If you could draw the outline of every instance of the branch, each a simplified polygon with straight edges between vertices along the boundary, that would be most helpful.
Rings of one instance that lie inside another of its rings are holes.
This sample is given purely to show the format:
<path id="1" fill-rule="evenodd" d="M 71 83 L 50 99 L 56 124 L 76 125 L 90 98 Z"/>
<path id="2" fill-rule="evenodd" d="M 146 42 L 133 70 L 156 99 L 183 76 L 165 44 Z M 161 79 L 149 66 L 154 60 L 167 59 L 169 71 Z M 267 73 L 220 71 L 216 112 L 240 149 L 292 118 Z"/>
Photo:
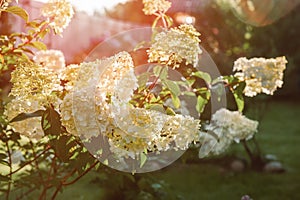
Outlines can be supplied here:
<path id="1" fill-rule="evenodd" d="M 254 158 L 252 153 L 245 140 L 243 140 L 241 141 L 247 153 L 251 160 L 252 162 Z"/>
<path id="2" fill-rule="evenodd" d="M 28 195 L 32 192 L 38 188 L 33 187 L 35 188 L 32 188 L 27 191 L 27 192 L 16 198 L 16 200 L 20 200 L 24 197 Z"/>
<path id="3" fill-rule="evenodd" d="M 12 163 L 11 154 L 9 146 L 8 141 L 5 142 L 6 146 L 8 155 L 8 162 L 10 170 L 9 176 L 8 174 L 10 180 L 8 182 L 8 187 L 6 193 L 6 200 L 9 200 L 9 197 L 11 188 L 11 184 L 12 174 L 11 176 L 12 168 Z"/>
<path id="4" fill-rule="evenodd" d="M 7 175 L 11 175 L 19 171 L 25 167 L 26 166 L 32 163 L 33 162 L 34 162 L 45 153 L 50 149 L 50 146 L 48 146 L 45 150 L 38 155 L 32 160 L 27 162 L 24 163 L 26 164 L 22 164 L 24 165 L 14 171 L 11 172 Z"/>
<path id="5" fill-rule="evenodd" d="M 67 183 L 63 183 L 61 184 L 65 186 L 73 184 L 83 177 L 85 175 L 95 167 L 100 161 L 97 161 L 92 165 L 85 171 L 76 178 L 73 180 Z"/>

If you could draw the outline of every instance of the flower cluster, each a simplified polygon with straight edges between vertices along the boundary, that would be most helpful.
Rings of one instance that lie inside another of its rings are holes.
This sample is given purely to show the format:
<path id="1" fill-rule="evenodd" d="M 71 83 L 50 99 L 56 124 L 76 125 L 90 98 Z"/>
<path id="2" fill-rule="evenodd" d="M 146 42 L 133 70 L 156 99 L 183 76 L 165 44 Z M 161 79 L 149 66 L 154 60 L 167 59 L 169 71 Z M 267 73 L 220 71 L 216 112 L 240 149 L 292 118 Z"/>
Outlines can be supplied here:
<path id="1" fill-rule="evenodd" d="M 32 100 L 19 99 L 17 98 L 18 99 L 14 99 L 6 105 L 4 115 L 6 115 L 9 121 L 16 117 L 17 116 L 21 113 L 31 113 L 44 108 L 39 104 L 39 102 Z M 18 132 L 22 133 L 22 135 L 32 139 L 39 139 L 44 136 L 43 131 L 41 125 L 41 118 L 35 117 L 31 118 L 29 118 L 24 120 L 10 123 L 10 124 L 15 131 Z"/>
<path id="2" fill-rule="evenodd" d="M 11 2 L 13 1 L 11 0 L 4 0 L 0 2 L 0 12 L 1 14 L 1 10 L 6 10 Z"/>
<path id="3" fill-rule="evenodd" d="M 233 71 L 235 71 L 234 77 L 235 76 L 241 81 L 246 81 L 246 87 L 244 91 L 245 95 L 251 97 L 255 96 L 260 93 L 264 93 L 269 95 L 273 95 L 274 91 L 278 88 L 282 87 L 283 83 L 282 78 L 283 80 L 283 71 L 285 70 L 287 61 L 285 57 L 281 57 L 273 58 L 269 59 L 261 58 L 256 58 L 248 59 L 244 57 L 236 60 L 234 64 Z"/>
<path id="4" fill-rule="evenodd" d="M 13 85 L 11 90 L 10 95 L 18 99 L 22 100 L 26 100 L 34 102 L 36 101 L 41 105 L 47 105 L 49 102 L 54 103 L 56 100 L 56 95 L 52 93 L 55 91 L 59 91 L 63 88 L 60 85 L 60 81 L 58 77 L 58 74 L 39 65 L 34 63 L 28 62 L 24 62 L 19 64 L 16 68 L 11 74 L 11 81 Z"/>
<path id="5" fill-rule="evenodd" d="M 200 134 L 200 138 L 204 141 L 202 145 L 211 145 L 210 150 L 212 154 L 219 154 L 226 150 L 233 141 L 238 143 L 242 140 L 247 140 L 251 139 L 257 130 L 258 122 L 247 118 L 237 111 L 230 111 L 223 108 L 219 110 L 212 116 L 211 123 L 205 127 L 208 133 L 202 132 Z M 203 148 L 208 148 L 207 146 Z"/>
<path id="6" fill-rule="evenodd" d="M 145 14 L 146 15 L 152 15 L 156 13 L 165 13 L 171 6 L 171 2 L 164 0 L 143 0 L 143 2 L 144 6 L 143 11 Z"/>
<path id="7" fill-rule="evenodd" d="M 35 63 L 39 64 L 48 69 L 49 70 L 57 71 L 62 70 L 65 68 L 65 61 L 64 56 L 62 52 L 57 50 L 44 50 L 36 52 L 36 53 L 33 59 Z"/>
<path id="8" fill-rule="evenodd" d="M 101 132 L 105 130 L 107 125 L 112 121 L 113 116 L 109 102 L 111 102 L 111 98 L 115 98 L 122 102 L 128 101 L 133 92 L 133 89 L 137 87 L 137 81 L 133 69 L 133 62 L 129 54 L 125 52 L 122 52 L 109 58 L 87 63 L 82 63 L 74 68 L 75 69 L 70 78 L 77 75 L 73 83 L 73 87 L 70 94 L 65 97 L 61 106 L 62 123 L 74 133 L 74 130 L 78 129 L 82 126 L 86 127 L 90 126 L 89 128 L 95 130 L 90 132 L 77 130 L 77 134 L 89 138 L 93 136 L 97 136 L 100 132 L 94 128 L 95 124 L 93 124 L 94 118 L 88 119 L 91 117 L 91 113 L 97 113 L 98 125 Z M 76 121 L 77 128 L 71 128 L 74 123 Z"/>
<path id="9" fill-rule="evenodd" d="M 47 18 L 47 19 L 50 23 L 48 24 L 54 29 L 55 33 L 61 34 L 66 27 L 67 27 L 71 20 L 74 14 L 74 11 L 72 7 L 71 3 L 66 0 L 50 0 L 42 9 L 42 15 Z"/>
<path id="10" fill-rule="evenodd" d="M 199 46 L 200 39 L 198 38 L 200 35 L 192 25 L 185 25 L 187 24 L 178 26 L 169 30 L 160 32 L 155 35 L 152 43 L 150 48 L 147 52 L 149 57 L 148 62 L 156 62 L 170 66 L 174 68 L 179 67 L 179 63 L 182 63 L 184 59 L 186 64 L 192 64 L 195 68 L 198 63 L 198 57 L 202 52 Z"/>
<path id="11" fill-rule="evenodd" d="M 176 115 L 174 116 L 166 115 L 154 110 L 148 110 L 140 108 L 131 108 L 127 116 L 122 117 L 117 124 L 121 125 L 118 127 L 110 127 L 110 131 L 106 132 L 108 138 L 111 145 L 110 150 L 116 154 L 116 156 L 126 158 L 130 157 L 134 159 L 139 158 L 139 154 L 145 151 L 157 153 L 170 150 L 186 150 L 192 142 L 198 141 L 199 136 L 198 131 L 200 127 L 200 121 L 188 116 Z"/>
<path id="12" fill-rule="evenodd" d="M 60 78 L 64 83 L 64 88 L 68 91 L 72 90 L 76 82 L 80 69 L 80 65 L 74 64 L 70 64 L 63 69 L 60 74 Z"/>
<path id="13" fill-rule="evenodd" d="M 68 132 L 75 134 L 87 139 L 101 135 L 106 137 L 108 141 L 110 151 L 117 157 L 134 158 L 138 158 L 140 153 L 147 151 L 159 153 L 161 151 L 166 151 L 171 149 L 180 150 L 187 149 L 190 143 L 199 139 L 198 131 L 200 127 L 200 121 L 188 116 L 184 116 L 180 115 L 170 116 L 157 111 L 140 108 L 134 108 L 129 103 L 134 91 L 138 86 L 138 81 L 134 73 L 134 65 L 131 57 L 126 51 L 106 59 L 88 63 L 82 63 L 80 66 L 80 73 L 71 94 L 66 95 L 61 106 L 62 123 L 66 127 Z"/>
<path id="14" fill-rule="evenodd" d="M 15 97 L 6 107 L 5 113 L 9 121 L 18 115 L 18 114 L 35 112 L 37 110 L 41 110 L 52 103 L 57 110 L 60 103 L 60 98 L 59 94 L 62 90 L 60 77 L 65 65 L 63 54 L 59 51 L 51 50 L 39 51 L 34 58 L 34 62 L 23 62 L 18 64 L 16 68 L 11 74 L 12 89 L 9 95 Z M 43 132 L 41 126 L 41 118 L 36 117 L 35 117 L 21 121 L 11 123 L 11 125 L 16 131 L 24 133 L 25 136 L 32 138 L 39 138 L 43 136 Z"/>

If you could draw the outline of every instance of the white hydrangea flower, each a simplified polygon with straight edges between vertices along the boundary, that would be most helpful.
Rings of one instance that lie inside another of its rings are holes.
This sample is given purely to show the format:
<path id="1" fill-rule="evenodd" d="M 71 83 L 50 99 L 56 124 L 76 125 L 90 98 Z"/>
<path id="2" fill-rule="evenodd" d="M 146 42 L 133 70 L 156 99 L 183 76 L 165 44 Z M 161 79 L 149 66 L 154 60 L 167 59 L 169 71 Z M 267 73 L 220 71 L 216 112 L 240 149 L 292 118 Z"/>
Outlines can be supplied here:
<path id="1" fill-rule="evenodd" d="M 69 24 L 74 14 L 74 11 L 72 6 L 70 2 L 66 0 L 50 0 L 49 2 L 45 4 L 41 11 L 43 16 L 47 18 L 47 19 L 50 23 L 49 25 L 53 28 L 56 33 L 61 34 L 63 31 Z"/>
<path id="2" fill-rule="evenodd" d="M 164 13 L 171 7 L 171 3 L 170 1 L 162 0 L 143 0 L 144 8 L 143 7 L 143 12 L 147 15 L 151 15 L 157 13 Z"/>
<path id="3" fill-rule="evenodd" d="M 29 118 L 24 120 L 10 123 L 10 125 L 14 130 L 15 131 L 20 133 L 24 136 L 28 137 L 30 139 L 39 139 L 41 138 L 45 135 L 41 126 L 41 117 L 32 117 L 34 118 Z M 6 118 L 10 121 L 17 116 L 22 113 L 32 113 L 38 110 L 42 110 L 44 109 L 37 101 L 27 100 L 15 98 L 5 106 L 5 108 L 4 115 L 8 117 Z"/>
<path id="4" fill-rule="evenodd" d="M 198 58 L 202 51 L 199 46 L 200 38 L 199 40 L 200 33 L 191 25 L 184 24 L 166 31 L 163 31 L 154 35 L 154 39 L 149 50 L 147 52 L 149 57 L 148 62 L 156 62 L 170 66 L 174 68 L 178 67 L 180 62 L 181 64 L 185 58 L 186 64 L 192 64 L 195 68 L 198 63 Z"/>
<path id="5" fill-rule="evenodd" d="M 234 63 L 233 71 L 235 72 L 234 76 L 240 80 L 246 82 L 246 86 L 244 91 L 245 95 L 251 97 L 255 96 L 260 93 L 264 93 L 269 95 L 273 95 L 277 88 L 282 87 L 283 83 L 282 78 L 283 80 L 283 71 L 285 70 L 287 61 L 285 57 L 281 57 L 273 58 L 269 59 L 261 58 L 256 58 L 248 59 L 244 57 L 237 60 Z"/>
<path id="6" fill-rule="evenodd" d="M 60 71 L 64 69 L 65 67 L 65 60 L 64 55 L 61 51 L 57 50 L 42 50 L 37 52 L 36 52 L 34 57 L 33 58 L 34 62 L 41 65 L 49 70 L 56 71 Z"/>
<path id="7" fill-rule="evenodd" d="M 108 141 L 110 150 L 116 157 L 138 159 L 140 154 L 146 150 L 152 152 L 166 151 L 172 149 L 179 150 L 184 150 L 188 148 L 189 144 L 199 139 L 198 131 L 200 127 L 200 121 L 191 117 L 180 115 L 170 116 L 154 110 L 149 110 L 142 108 L 135 108 L 129 103 L 134 91 L 138 86 L 138 81 L 134 73 L 134 66 L 131 56 L 126 52 L 122 52 L 109 58 L 88 63 L 81 63 L 77 79 L 70 94 L 66 95 L 61 107 L 62 123 L 70 133 L 78 135 L 88 139 L 102 135 L 106 137 Z"/>
<path id="8" fill-rule="evenodd" d="M 16 68 L 11 74 L 11 81 L 13 85 L 11 90 L 10 95 L 21 100 L 27 101 L 38 102 L 42 106 L 51 103 L 57 106 L 59 100 L 57 95 L 52 92 L 63 90 L 60 84 L 60 80 L 57 73 L 34 63 L 28 62 L 24 62 L 19 64 Z"/>
<path id="9" fill-rule="evenodd" d="M 219 154 L 226 150 L 230 145 L 233 141 L 238 143 L 242 140 L 250 140 L 257 131 L 258 123 L 257 121 L 251 120 L 244 116 L 238 111 L 230 111 L 226 109 L 222 108 L 215 113 L 212 117 L 210 124 L 205 127 L 208 133 L 200 132 L 200 137 L 204 144 L 208 144 L 211 145 L 210 150 L 212 154 Z M 208 153 L 210 152 L 205 152 Z"/>
<path id="10" fill-rule="evenodd" d="M 66 128 L 67 132 L 73 135 L 78 135 L 77 130 L 75 126 L 74 117 L 72 107 L 73 109 L 73 98 L 72 93 L 68 93 L 64 98 L 60 106 L 60 109 L 61 121 L 65 128 Z"/>

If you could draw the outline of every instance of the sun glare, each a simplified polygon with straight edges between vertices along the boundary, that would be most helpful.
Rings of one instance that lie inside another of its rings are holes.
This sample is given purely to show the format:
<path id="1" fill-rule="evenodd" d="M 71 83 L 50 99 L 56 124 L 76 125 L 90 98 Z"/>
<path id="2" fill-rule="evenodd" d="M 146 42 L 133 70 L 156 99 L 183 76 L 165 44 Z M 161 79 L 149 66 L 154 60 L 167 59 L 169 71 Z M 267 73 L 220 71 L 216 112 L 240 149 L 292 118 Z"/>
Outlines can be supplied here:
<path id="1" fill-rule="evenodd" d="M 119 3 L 123 3 L 129 1 L 127 0 L 108 0 L 110 1 L 104 0 L 84 0 L 86 1 L 78 0 L 70 0 L 70 1 L 78 11 L 84 11 L 88 13 L 89 14 L 93 14 L 95 11 L 98 12 L 102 13 L 106 10 L 104 9 L 109 9 L 113 7 Z M 37 1 L 44 2 L 48 2 L 48 0 L 35 0 Z"/>

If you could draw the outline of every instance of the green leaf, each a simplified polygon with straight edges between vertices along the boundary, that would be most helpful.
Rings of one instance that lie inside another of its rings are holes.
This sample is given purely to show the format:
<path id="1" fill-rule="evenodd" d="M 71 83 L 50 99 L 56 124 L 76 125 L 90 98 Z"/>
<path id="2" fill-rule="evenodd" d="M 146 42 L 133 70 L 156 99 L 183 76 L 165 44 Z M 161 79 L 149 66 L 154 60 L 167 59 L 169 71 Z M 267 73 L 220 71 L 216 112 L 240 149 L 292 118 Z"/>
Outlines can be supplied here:
<path id="1" fill-rule="evenodd" d="M 164 109 L 163 105 L 159 104 L 151 104 L 147 107 L 150 107 L 147 109 L 155 110 L 162 113 L 165 113 L 165 109 Z"/>
<path id="2" fill-rule="evenodd" d="M 202 113 L 204 110 L 205 106 L 208 102 L 208 100 L 204 98 L 200 95 L 197 97 L 196 111 L 197 109 L 198 113 Z"/>
<path id="3" fill-rule="evenodd" d="M 174 110 L 172 108 L 168 107 L 166 109 L 166 114 L 168 115 L 175 116 L 176 114 Z"/>
<path id="4" fill-rule="evenodd" d="M 10 178 L 6 176 L 0 175 L 0 182 L 3 182 L 1 181 L 6 182 L 10 181 Z"/>
<path id="5" fill-rule="evenodd" d="M 138 81 L 139 89 L 142 89 L 146 87 L 146 83 L 148 82 L 150 75 L 150 73 L 144 73 L 138 76 Z"/>
<path id="6" fill-rule="evenodd" d="M 163 66 L 158 65 L 153 68 L 153 72 L 155 76 L 160 78 L 162 80 L 166 80 L 168 76 L 168 68 Z"/>
<path id="7" fill-rule="evenodd" d="M 160 73 L 163 67 L 159 65 L 158 65 L 153 68 L 153 72 L 156 77 L 159 77 L 160 75 Z"/>
<path id="8" fill-rule="evenodd" d="M 10 140 L 14 141 L 15 143 L 19 142 L 17 141 L 21 139 L 20 133 L 16 132 L 13 132 L 10 137 Z"/>
<path id="9" fill-rule="evenodd" d="M 33 21 L 26 23 L 26 26 L 34 28 L 38 28 L 40 25 L 40 23 L 36 21 Z"/>
<path id="10" fill-rule="evenodd" d="M 144 153 L 140 153 L 140 168 L 142 168 L 146 162 L 147 160 L 147 155 Z"/>
<path id="11" fill-rule="evenodd" d="M 173 24 L 173 20 L 170 16 L 166 15 L 162 16 L 164 17 L 167 23 L 168 28 L 170 28 Z"/>
<path id="12" fill-rule="evenodd" d="M 0 164 L 3 165 L 8 166 L 11 165 L 7 162 L 9 161 L 4 160 L 0 160 Z"/>
<path id="13" fill-rule="evenodd" d="M 70 140 L 70 136 L 66 135 L 62 135 L 62 136 L 57 137 L 51 140 L 50 139 L 50 144 L 51 144 L 55 151 L 56 156 L 63 162 L 68 162 L 71 156 L 70 151 L 71 146 L 67 145 L 69 140 Z"/>
<path id="14" fill-rule="evenodd" d="M 238 108 L 238 111 L 242 112 L 244 108 L 244 103 L 243 92 L 246 85 L 246 83 L 244 82 L 240 82 L 238 86 L 234 89 L 231 89 L 231 90 L 233 93 L 234 98 Z"/>
<path id="15" fill-rule="evenodd" d="M 168 67 L 163 67 L 160 73 L 159 78 L 162 80 L 166 80 L 168 76 Z"/>
<path id="16" fill-rule="evenodd" d="M 4 58 L 0 53 L 0 60 L 3 65 L 4 63 Z"/>
<path id="17" fill-rule="evenodd" d="M 196 79 L 192 78 L 187 78 L 186 81 L 189 87 L 190 87 L 195 83 Z"/>
<path id="18" fill-rule="evenodd" d="M 46 50 L 47 48 L 47 46 L 42 42 L 38 41 L 34 41 L 34 42 L 29 43 L 29 45 L 34 47 L 35 48 L 39 50 Z"/>
<path id="19" fill-rule="evenodd" d="M 210 75 L 208 73 L 200 71 L 196 71 L 198 72 L 193 72 L 192 75 L 193 76 L 203 79 L 207 84 L 211 84 L 211 80 L 212 80 Z"/>
<path id="20" fill-rule="evenodd" d="M 180 89 L 180 88 L 176 82 L 169 80 L 164 80 L 163 83 L 170 91 L 174 96 L 179 96 L 181 92 Z"/>
<path id="21" fill-rule="evenodd" d="M 0 154 L 0 160 L 3 160 L 7 158 L 8 157 L 7 154 L 1 153 Z"/>
<path id="22" fill-rule="evenodd" d="M 103 162 L 103 164 L 108 166 L 109 162 L 108 163 L 108 159 L 105 159 Z"/>
<path id="23" fill-rule="evenodd" d="M 11 13 L 19 16 L 25 20 L 27 22 L 29 17 L 27 12 L 23 8 L 16 6 L 11 6 L 4 10 L 3 11 Z"/>
<path id="24" fill-rule="evenodd" d="M 44 130 L 45 135 L 60 135 L 62 131 L 62 127 L 59 114 L 52 108 L 50 107 L 48 108 L 47 108 L 42 117 L 42 122 L 41 120 L 43 130 Z"/>
<path id="25" fill-rule="evenodd" d="M 188 91 L 184 91 L 183 94 L 184 95 L 193 97 L 197 95 L 193 92 Z"/>
<path id="26" fill-rule="evenodd" d="M 51 31 L 49 30 L 51 29 L 47 28 L 45 29 L 39 33 L 39 38 L 42 39 L 46 36 L 45 35 L 49 33 Z"/>
<path id="27" fill-rule="evenodd" d="M 36 111 L 32 113 L 22 113 L 13 118 L 10 122 L 10 123 L 24 120 L 30 118 L 37 117 L 41 117 L 44 113 L 46 111 L 42 110 L 37 110 L 39 111 Z"/>
<path id="28" fill-rule="evenodd" d="M 179 108 L 181 104 L 180 99 L 179 100 L 178 96 L 176 96 L 172 94 L 171 93 L 172 102 L 175 108 Z"/>

